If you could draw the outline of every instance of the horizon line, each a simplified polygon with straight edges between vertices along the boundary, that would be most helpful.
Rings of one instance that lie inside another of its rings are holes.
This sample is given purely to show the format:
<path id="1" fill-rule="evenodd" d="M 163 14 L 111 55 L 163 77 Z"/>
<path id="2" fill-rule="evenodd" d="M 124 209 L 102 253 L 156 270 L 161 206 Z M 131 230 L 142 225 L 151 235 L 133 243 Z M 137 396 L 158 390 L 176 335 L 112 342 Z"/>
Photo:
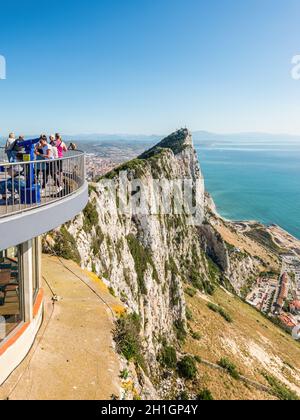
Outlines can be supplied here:
<path id="1" fill-rule="evenodd" d="M 251 135 L 272 136 L 276 137 L 283 136 L 292 137 L 296 137 L 300 138 L 300 133 L 286 133 L 282 132 L 278 133 L 274 133 L 265 131 L 250 131 L 228 132 L 223 132 L 204 130 L 196 129 L 198 130 L 188 130 L 193 134 L 203 134 L 221 136 L 244 136 Z M 180 128 L 178 128 L 168 133 L 153 133 L 149 134 L 143 133 L 117 132 L 93 132 L 71 133 L 61 131 L 63 136 L 77 137 L 84 136 L 102 136 L 100 137 L 109 136 L 128 136 L 137 137 L 141 136 L 146 137 L 160 137 L 167 136 L 171 133 L 178 131 Z M 23 137 L 37 137 L 41 134 L 27 134 Z M 7 137 L 2 135 L 0 138 L 4 139 Z M 181 127 L 186 128 L 188 127 Z"/>

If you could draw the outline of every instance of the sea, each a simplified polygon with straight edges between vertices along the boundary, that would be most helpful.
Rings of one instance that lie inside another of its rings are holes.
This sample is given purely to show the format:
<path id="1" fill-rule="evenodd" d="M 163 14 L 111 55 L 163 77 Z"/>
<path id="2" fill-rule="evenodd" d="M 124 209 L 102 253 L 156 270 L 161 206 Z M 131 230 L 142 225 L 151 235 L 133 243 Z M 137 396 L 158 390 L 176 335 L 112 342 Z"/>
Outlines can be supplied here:
<path id="1" fill-rule="evenodd" d="M 236 220 L 257 220 L 266 225 L 277 224 L 300 240 L 300 142 L 288 141 L 279 144 L 267 142 L 231 142 L 212 142 L 208 145 L 197 145 L 196 147 L 206 184 L 206 189 L 212 196 L 220 214 L 227 219 Z"/>

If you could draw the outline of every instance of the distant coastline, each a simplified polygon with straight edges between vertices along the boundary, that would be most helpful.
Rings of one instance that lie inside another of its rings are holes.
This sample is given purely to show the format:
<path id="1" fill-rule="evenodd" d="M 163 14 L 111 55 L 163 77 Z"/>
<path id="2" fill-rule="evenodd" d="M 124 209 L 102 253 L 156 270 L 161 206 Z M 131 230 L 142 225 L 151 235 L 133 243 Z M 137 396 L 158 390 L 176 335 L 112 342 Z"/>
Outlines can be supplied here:
<path id="1" fill-rule="evenodd" d="M 256 220 L 267 226 L 276 224 L 297 239 L 300 239 L 300 186 L 298 181 L 300 177 L 300 136 L 265 134 L 261 133 L 217 134 L 204 131 L 193 131 L 193 138 L 205 178 L 206 188 L 213 197 L 219 213 L 224 219 L 233 220 Z M 100 158 L 105 168 L 111 168 L 123 161 L 130 160 L 163 137 L 162 135 L 101 134 L 92 134 L 64 135 L 65 141 L 74 141 L 88 153 Z M 95 175 L 97 175 L 97 158 L 91 166 L 95 167 Z M 1 136 L 0 146 L 4 145 L 5 138 Z"/>
<path id="2" fill-rule="evenodd" d="M 217 145 L 210 147 L 196 147 L 205 181 L 207 190 L 212 195 L 219 213 L 224 219 L 233 220 L 256 220 L 267 226 L 275 224 L 281 227 L 297 239 L 300 240 L 300 185 L 299 181 L 300 175 L 300 144 L 285 144 L 284 149 L 271 145 L 262 145 L 249 148 L 249 147 Z"/>

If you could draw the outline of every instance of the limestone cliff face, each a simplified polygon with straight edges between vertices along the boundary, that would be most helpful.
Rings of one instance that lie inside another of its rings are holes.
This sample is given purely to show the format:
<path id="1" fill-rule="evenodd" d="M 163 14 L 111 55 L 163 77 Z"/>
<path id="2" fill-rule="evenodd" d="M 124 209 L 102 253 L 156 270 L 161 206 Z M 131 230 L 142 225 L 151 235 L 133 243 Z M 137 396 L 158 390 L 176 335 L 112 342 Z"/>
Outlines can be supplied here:
<path id="1" fill-rule="evenodd" d="M 273 251 L 266 249 L 266 235 L 258 235 L 265 228 L 254 223 L 234 223 L 220 217 L 210 196 L 205 191 L 203 178 L 189 130 L 180 130 L 169 136 L 153 148 L 108 174 L 90 187 L 90 200 L 85 210 L 71 222 L 44 237 L 44 250 L 78 261 L 85 268 L 96 273 L 127 306 L 129 314 L 136 313 L 140 317 L 132 316 L 141 325 L 134 332 L 142 346 L 142 359 L 133 359 L 139 367 L 130 365 L 137 388 L 146 399 L 156 398 L 156 391 L 162 397 L 177 397 L 184 388 L 184 382 L 165 371 L 166 367 L 159 358 L 162 347 L 176 349 L 179 355 L 183 350 L 180 341 L 189 330 L 190 334 L 201 325 L 204 338 L 210 345 L 213 341 L 201 323 L 210 327 L 210 317 L 215 315 L 208 309 L 206 299 L 196 291 L 212 294 L 216 286 L 221 285 L 241 296 L 245 295 L 249 286 L 261 272 L 273 272 L 278 270 L 279 264 Z M 224 342 L 220 341 L 216 348 L 221 357 Z M 192 312 L 191 299 L 198 304 L 197 311 Z M 224 324 L 222 329 L 225 338 L 228 325 Z M 234 345 L 232 357 L 240 353 Z M 220 337 L 219 324 L 215 336 Z M 187 312 L 186 296 L 190 306 Z M 256 240 L 262 236 L 263 244 Z M 189 329 L 187 323 L 187 313 L 189 318 Z M 276 244 L 270 243 L 272 250 Z M 225 309 L 228 302 L 224 300 Z M 228 355 L 228 347 L 224 355 Z"/>
<path id="2" fill-rule="evenodd" d="M 205 252 L 215 263 L 221 270 L 223 274 L 223 278 L 228 280 L 227 285 L 230 284 L 234 290 L 239 295 L 243 295 L 243 290 L 256 279 L 261 271 L 261 261 L 257 258 L 253 257 L 248 254 L 235 249 L 227 244 L 222 237 L 219 232 L 217 232 L 211 224 L 204 224 L 200 229 L 200 236 L 202 245 Z"/>
<path id="3" fill-rule="evenodd" d="M 254 250 L 254 243 L 247 243 L 244 235 L 240 232 L 234 222 L 227 221 L 220 217 L 216 209 L 215 204 L 210 196 L 207 192 L 205 196 L 206 221 L 199 229 L 199 233 L 202 246 L 205 252 L 217 265 L 223 274 L 223 278 L 227 280 L 227 286 L 230 285 L 238 295 L 242 296 L 247 289 L 255 280 L 261 272 L 267 269 L 262 260 L 259 256 L 259 252 Z M 235 247 L 232 243 L 238 244 Z M 243 245 L 247 245 L 245 250 Z M 259 245 L 256 242 L 255 247 Z M 250 250 L 254 252 L 249 253 Z"/>
<path id="4" fill-rule="evenodd" d="M 150 367 L 155 364 L 157 349 L 162 338 L 170 342 L 184 331 L 186 320 L 186 308 L 184 294 L 184 288 L 190 285 L 206 290 L 210 288 L 212 282 L 209 266 L 199 240 L 199 230 L 204 218 L 204 183 L 190 132 L 186 130 L 180 130 L 165 139 L 154 148 L 109 174 L 91 188 L 89 205 L 82 214 L 64 228 L 75 239 L 82 266 L 95 272 L 107 281 L 109 285 L 128 306 L 129 310 L 139 314 L 142 321 L 142 335 Z M 193 192 L 192 211 L 161 211 L 167 200 L 174 208 L 175 199 L 172 181 L 178 181 L 180 186 L 184 180 L 189 181 L 189 189 Z M 119 199 L 108 193 L 108 184 L 112 183 L 118 187 L 125 181 L 134 181 L 135 185 L 124 193 L 127 199 L 132 198 L 137 202 L 143 201 L 143 211 L 136 211 L 133 215 Z M 161 194 L 157 194 L 157 187 L 154 180 L 165 181 L 159 186 Z M 54 241 L 62 233 L 58 231 L 54 235 Z M 52 241 L 48 236 L 48 245 Z M 135 183 L 136 178 L 141 181 Z"/>

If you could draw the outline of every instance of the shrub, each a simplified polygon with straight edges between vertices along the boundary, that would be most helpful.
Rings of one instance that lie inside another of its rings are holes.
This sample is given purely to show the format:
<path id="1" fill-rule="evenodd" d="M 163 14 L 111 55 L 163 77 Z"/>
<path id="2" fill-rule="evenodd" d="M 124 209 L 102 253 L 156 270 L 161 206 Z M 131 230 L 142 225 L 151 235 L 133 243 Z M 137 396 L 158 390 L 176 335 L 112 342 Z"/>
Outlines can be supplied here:
<path id="1" fill-rule="evenodd" d="M 194 332 L 193 331 L 191 335 L 194 340 L 199 341 L 200 341 L 202 337 L 200 333 Z"/>
<path id="2" fill-rule="evenodd" d="M 232 318 L 224 309 L 217 305 L 210 303 L 208 303 L 207 307 L 214 312 L 217 313 L 223 317 L 228 323 L 232 323 L 233 322 Z"/>
<path id="3" fill-rule="evenodd" d="M 182 342 L 183 342 L 186 340 L 187 334 L 183 321 L 179 320 L 174 323 L 174 327 L 176 334 L 178 340 Z"/>
<path id="4" fill-rule="evenodd" d="M 207 257 L 208 267 L 209 276 L 212 282 L 218 282 L 220 278 L 221 272 L 219 267 L 218 266 L 211 258 Z"/>
<path id="5" fill-rule="evenodd" d="M 124 315 L 118 320 L 116 324 L 116 328 L 114 332 L 114 337 L 117 347 L 118 352 L 122 354 L 128 361 L 132 361 L 132 360 L 142 367 L 145 371 L 145 364 L 144 359 L 142 353 L 142 347 L 140 335 L 141 327 L 141 321 L 139 315 L 135 314 L 128 314 Z"/>
<path id="6" fill-rule="evenodd" d="M 235 379 L 240 379 L 240 375 L 235 365 L 226 358 L 222 358 L 218 363 L 218 365 L 224 369 Z"/>
<path id="7" fill-rule="evenodd" d="M 187 307 L 186 310 L 186 316 L 189 321 L 192 321 L 193 319 L 193 315 L 191 310 Z"/>
<path id="8" fill-rule="evenodd" d="M 189 275 L 189 280 L 195 289 L 203 290 L 203 281 L 202 277 L 199 273 L 198 271 L 193 268 L 192 269 Z"/>
<path id="9" fill-rule="evenodd" d="M 123 380 L 127 380 L 129 377 L 129 373 L 128 369 L 123 369 L 125 370 L 122 370 L 120 374 L 120 378 Z"/>
<path id="10" fill-rule="evenodd" d="M 96 187 L 90 184 L 88 186 L 88 190 L 89 196 L 93 193 L 91 192 L 95 192 L 96 194 L 97 190 Z"/>
<path id="11" fill-rule="evenodd" d="M 296 371 L 294 370 L 296 370 L 294 366 L 290 363 L 287 361 L 283 361 L 284 365 L 285 365 L 292 370 Z"/>
<path id="12" fill-rule="evenodd" d="M 84 220 L 83 221 L 83 228 L 86 233 L 91 233 L 92 229 L 98 225 L 99 221 L 99 217 L 96 206 L 96 200 L 94 199 L 93 201 L 89 201 L 87 205 L 83 211 Z"/>
<path id="13" fill-rule="evenodd" d="M 213 401 L 214 399 L 211 393 L 208 389 L 204 389 L 201 391 L 200 392 L 197 397 L 197 400 L 204 401 Z"/>
<path id="14" fill-rule="evenodd" d="M 214 293 L 216 289 L 214 285 L 211 283 L 206 281 L 206 282 L 203 283 L 204 290 L 208 295 L 213 296 Z"/>
<path id="15" fill-rule="evenodd" d="M 280 400 L 287 401 L 292 401 L 299 400 L 299 398 L 297 394 L 289 389 L 288 387 L 278 380 L 272 376 L 265 373 L 263 375 L 271 387 L 275 396 Z"/>
<path id="16" fill-rule="evenodd" d="M 158 283 L 159 281 L 158 274 L 154 263 L 150 253 L 149 249 L 145 248 L 133 234 L 127 235 L 127 240 L 129 248 L 135 263 L 135 269 L 137 274 L 137 278 L 139 287 L 142 294 L 146 295 L 147 291 L 145 283 L 144 278 L 145 273 L 149 265 L 153 268 L 153 277 Z"/>
<path id="17" fill-rule="evenodd" d="M 193 287 L 194 288 L 206 293 L 212 296 L 215 290 L 215 287 L 213 283 L 205 279 L 203 275 L 200 273 L 194 268 L 193 267 L 189 275 L 189 280 Z"/>
<path id="18" fill-rule="evenodd" d="M 195 289 L 193 288 L 188 287 L 188 289 L 187 287 L 185 291 L 186 293 L 186 294 L 192 298 L 197 294 L 195 293 L 197 293 Z"/>
<path id="19" fill-rule="evenodd" d="M 100 250 L 100 248 L 105 238 L 104 234 L 103 234 L 99 225 L 97 225 L 96 228 L 96 233 L 93 237 L 91 241 L 91 249 L 93 253 L 95 256 L 99 254 Z"/>
<path id="20" fill-rule="evenodd" d="M 176 368 L 177 362 L 177 355 L 176 351 L 173 347 L 169 346 L 166 346 L 162 351 L 160 357 L 160 362 L 162 365 L 163 366 L 167 368 L 172 369 Z"/>
<path id="21" fill-rule="evenodd" d="M 170 296 L 172 305 L 175 306 L 178 304 L 179 300 L 179 295 L 180 297 L 178 283 L 175 273 L 174 275 L 173 271 L 171 277 L 170 292 Z"/>
<path id="22" fill-rule="evenodd" d="M 197 374 L 197 371 L 196 362 L 194 358 L 190 356 L 185 356 L 182 360 L 178 362 L 177 366 L 178 372 L 180 376 L 186 379 L 191 380 L 195 378 Z"/>
<path id="23" fill-rule="evenodd" d="M 67 229 L 63 226 L 58 233 L 55 239 L 54 252 L 59 256 L 68 260 L 71 260 L 79 264 L 81 263 L 81 257 L 77 248 L 77 245 L 75 240 L 73 236 L 69 233 Z"/>
<path id="24" fill-rule="evenodd" d="M 189 401 L 190 399 L 190 397 L 187 391 L 183 391 L 178 395 L 177 400 L 182 401 Z"/>

